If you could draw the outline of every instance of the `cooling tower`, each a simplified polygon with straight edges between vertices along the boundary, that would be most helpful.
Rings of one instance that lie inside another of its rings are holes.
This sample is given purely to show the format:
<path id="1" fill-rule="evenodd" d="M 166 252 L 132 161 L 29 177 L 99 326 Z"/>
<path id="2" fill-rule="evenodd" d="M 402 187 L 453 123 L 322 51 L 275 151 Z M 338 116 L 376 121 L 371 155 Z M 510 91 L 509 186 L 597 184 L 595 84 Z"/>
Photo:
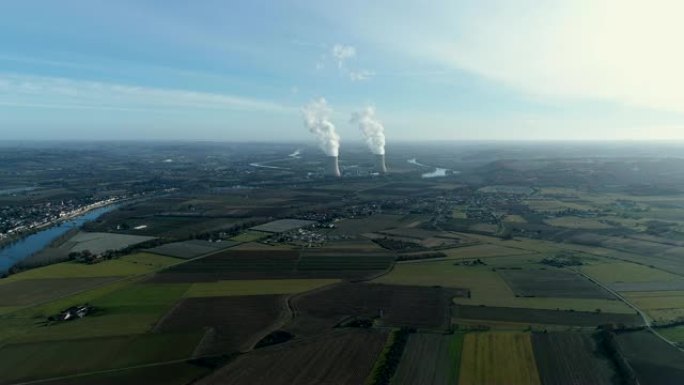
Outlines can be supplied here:
<path id="1" fill-rule="evenodd" d="M 382 174 L 387 173 L 387 168 L 385 162 L 385 155 L 383 154 L 376 154 L 375 157 L 375 168 L 377 172 Z"/>
<path id="2" fill-rule="evenodd" d="M 336 156 L 330 156 L 327 158 L 326 173 L 328 175 L 334 177 L 339 177 L 341 176 L 338 163 L 338 157 Z"/>

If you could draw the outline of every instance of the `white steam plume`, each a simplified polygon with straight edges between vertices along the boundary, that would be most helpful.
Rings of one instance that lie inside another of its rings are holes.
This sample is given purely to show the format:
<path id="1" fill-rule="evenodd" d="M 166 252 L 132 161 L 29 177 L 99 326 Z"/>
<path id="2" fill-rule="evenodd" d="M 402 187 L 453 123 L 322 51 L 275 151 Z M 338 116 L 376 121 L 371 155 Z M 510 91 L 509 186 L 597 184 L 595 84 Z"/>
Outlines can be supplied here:
<path id="1" fill-rule="evenodd" d="M 335 131 L 335 127 L 331 122 L 329 117 L 332 111 L 324 98 L 320 98 L 311 102 L 302 109 L 306 125 L 310 132 L 314 133 L 317 137 L 319 143 L 319 147 L 323 150 L 326 155 L 338 157 L 340 137 Z"/>
<path id="2" fill-rule="evenodd" d="M 385 155 L 385 139 L 384 128 L 380 121 L 375 116 L 375 109 L 371 106 L 367 106 L 362 111 L 353 113 L 352 115 L 351 122 L 359 125 L 359 127 L 363 133 L 366 143 L 373 154 L 380 155 Z"/>

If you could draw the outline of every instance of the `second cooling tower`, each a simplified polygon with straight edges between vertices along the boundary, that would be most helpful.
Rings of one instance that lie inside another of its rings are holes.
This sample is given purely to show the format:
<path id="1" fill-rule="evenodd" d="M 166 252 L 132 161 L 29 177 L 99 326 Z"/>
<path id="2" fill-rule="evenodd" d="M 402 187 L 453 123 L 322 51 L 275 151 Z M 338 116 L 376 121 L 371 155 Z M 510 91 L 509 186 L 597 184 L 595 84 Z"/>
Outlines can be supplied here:
<path id="1" fill-rule="evenodd" d="M 340 177 L 341 176 L 338 163 L 338 157 L 334 156 L 328 156 L 327 159 L 326 170 L 326 174 L 329 176 L 336 177 Z"/>

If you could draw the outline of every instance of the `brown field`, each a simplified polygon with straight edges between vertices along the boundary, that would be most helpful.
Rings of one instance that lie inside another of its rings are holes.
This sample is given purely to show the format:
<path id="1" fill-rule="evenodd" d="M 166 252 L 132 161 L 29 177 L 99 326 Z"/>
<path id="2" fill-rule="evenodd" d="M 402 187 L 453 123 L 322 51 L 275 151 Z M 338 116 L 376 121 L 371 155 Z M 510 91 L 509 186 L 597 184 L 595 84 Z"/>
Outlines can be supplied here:
<path id="1" fill-rule="evenodd" d="M 230 385 L 320 385 L 324 384 L 345 385 L 362 385 L 369 375 L 377 358 L 385 345 L 387 334 L 376 330 L 345 330 L 310 339 L 283 344 L 257 350 L 242 356 L 206 378 L 198 382 L 199 385 L 217 384 Z"/>
<path id="2" fill-rule="evenodd" d="M 537 385 L 541 384 L 529 334 L 525 333 L 514 333 L 489 332 L 485 333 L 471 333 L 465 335 L 458 385 L 480 384 L 485 385 Z"/>
<path id="3" fill-rule="evenodd" d="M 497 271 L 517 296 L 526 297 L 583 298 L 596 299 L 615 299 L 612 295 L 587 279 L 575 273 L 563 270 L 555 269 L 540 269 L 510 270 L 498 269 Z"/>
<path id="4" fill-rule="evenodd" d="M 637 379 L 641 385 L 680 385 L 684 376 L 684 354 L 675 347 L 666 343 L 653 334 L 647 331 L 638 331 L 618 334 L 618 342 L 623 353 L 626 358 L 635 371 Z"/>
<path id="5" fill-rule="evenodd" d="M 341 253 L 334 250 L 306 253 L 300 257 L 300 250 L 282 249 L 273 247 L 267 250 L 238 250 L 233 248 L 162 271 L 152 278 L 152 282 L 176 283 L 189 282 L 207 282 L 225 280 L 278 279 L 313 278 L 333 278 L 356 279 L 375 276 L 388 269 L 394 261 L 394 256 L 385 252 L 359 253 L 358 251 Z"/>
<path id="6" fill-rule="evenodd" d="M 396 373 L 391 382 L 392 385 L 414 385 L 418 384 L 441 385 L 456 385 L 458 378 L 463 338 L 463 334 L 447 335 L 417 333 L 411 335 L 406 346 Z"/>
<path id="7" fill-rule="evenodd" d="M 587 384 L 598 385 L 614 385 L 613 379 L 616 374 L 607 358 L 600 356 L 596 353 L 597 347 L 595 342 L 590 335 L 582 333 L 560 332 L 553 332 L 549 333 L 532 333 L 533 348 L 542 384 L 547 385 L 583 385 Z"/>
<path id="8" fill-rule="evenodd" d="M 374 284 L 357 284 L 345 283 L 295 297 L 291 302 L 295 312 L 295 319 L 289 327 L 295 334 L 313 334 L 326 331 L 345 319 L 354 317 L 369 319 L 375 319 L 383 325 L 396 326 L 406 326 L 430 329 L 443 329 L 449 326 L 451 297 L 461 294 L 457 291 L 443 288 L 402 286 Z"/>
<path id="9" fill-rule="evenodd" d="M 612 323 L 630 325 L 641 325 L 642 321 L 640 317 L 636 314 L 600 313 L 592 312 L 566 311 L 539 309 L 518 308 L 458 305 L 454 312 L 455 319 L 476 320 L 487 320 L 542 325 L 546 324 L 553 325 L 567 325 L 587 327 L 594 327 L 599 325 Z"/>
<path id="10" fill-rule="evenodd" d="M 200 354 L 221 354 L 247 350 L 259 339 L 267 328 L 278 320 L 284 308 L 284 300 L 282 296 L 274 295 L 257 295 L 253 296 L 211 297 L 184 299 L 165 315 L 156 327 L 154 331 L 167 332 L 207 330 L 198 352 Z"/>

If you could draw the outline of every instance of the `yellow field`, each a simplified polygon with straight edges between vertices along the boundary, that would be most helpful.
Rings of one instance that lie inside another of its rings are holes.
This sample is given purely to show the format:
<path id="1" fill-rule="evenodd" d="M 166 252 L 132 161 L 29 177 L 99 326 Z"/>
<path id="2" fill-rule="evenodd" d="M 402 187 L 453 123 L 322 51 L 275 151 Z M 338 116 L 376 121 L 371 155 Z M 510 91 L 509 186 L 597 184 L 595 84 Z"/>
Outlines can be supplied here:
<path id="1" fill-rule="evenodd" d="M 222 296 L 255 295 L 286 294 L 299 293 L 339 282 L 341 280 L 335 279 L 282 279 L 280 280 L 237 280 L 195 283 L 190 286 L 189 290 L 185 292 L 184 297 L 205 297 Z"/>
<path id="2" fill-rule="evenodd" d="M 529 334 L 513 332 L 491 332 L 487 333 L 467 333 L 464 340 L 458 385 L 532 385 L 541 384 Z"/>
<path id="3" fill-rule="evenodd" d="M 614 262 L 586 265 L 581 267 L 582 272 L 603 283 L 632 282 L 667 281 L 680 278 L 673 274 L 660 270 L 646 266 L 633 263 L 616 261 Z"/>

